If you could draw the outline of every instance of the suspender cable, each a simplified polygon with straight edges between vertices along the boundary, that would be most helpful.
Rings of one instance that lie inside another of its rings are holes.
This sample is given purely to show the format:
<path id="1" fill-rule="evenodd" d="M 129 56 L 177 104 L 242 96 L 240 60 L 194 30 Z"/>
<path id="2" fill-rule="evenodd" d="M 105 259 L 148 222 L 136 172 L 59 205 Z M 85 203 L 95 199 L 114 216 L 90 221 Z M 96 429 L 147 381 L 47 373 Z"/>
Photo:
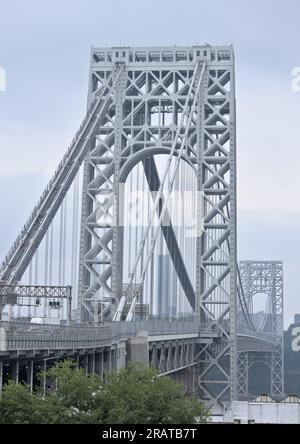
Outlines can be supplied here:
<path id="1" fill-rule="evenodd" d="M 61 285 L 65 285 L 66 281 L 65 270 L 66 272 L 66 241 L 67 233 L 66 229 L 67 225 L 67 220 L 68 200 L 68 194 L 67 194 L 64 201 L 63 218 L 63 228 L 62 249 L 62 281 Z M 64 301 L 63 300 L 61 307 L 57 312 L 57 316 L 59 319 L 60 315 L 60 310 L 61 312 L 61 317 L 64 318 L 66 306 L 66 302 Z"/>
<path id="2" fill-rule="evenodd" d="M 148 271 L 146 278 L 145 285 L 145 291 L 146 291 L 144 295 L 144 303 L 149 306 L 149 288 L 150 276 Z M 147 193 L 147 197 L 146 208 L 145 214 L 143 218 L 143 235 L 144 233 L 144 229 L 149 213 L 150 193 L 150 189 Z M 147 244 L 146 249 L 148 255 L 149 247 L 149 236 L 147 239 Z M 143 185 L 143 190 L 146 190 L 145 185 Z M 149 308 L 149 313 L 150 311 L 150 306 Z M 150 266 L 151 268 L 151 264 L 150 262 Z"/>
<path id="3" fill-rule="evenodd" d="M 62 285 L 65 285 L 66 281 L 65 270 L 66 272 L 66 245 L 67 229 L 66 231 L 67 225 L 67 218 L 68 206 L 68 202 L 67 198 L 68 196 L 67 194 L 65 200 L 64 205 L 63 224 L 63 232 L 62 251 Z"/>
<path id="4" fill-rule="evenodd" d="M 137 254 L 138 238 L 139 233 L 138 226 L 139 206 L 139 163 L 136 168 L 136 190 L 135 188 L 136 193 L 135 218 L 135 258 Z M 136 275 L 135 277 L 135 283 L 136 281 Z"/>
<path id="5" fill-rule="evenodd" d="M 49 249 L 49 278 L 48 276 L 49 281 L 49 285 L 52 285 L 53 269 L 53 251 L 54 233 L 54 222 L 53 220 L 50 226 L 50 230 Z M 51 314 L 51 310 L 49 305 L 48 307 L 48 316 L 49 318 Z"/>
<path id="6" fill-rule="evenodd" d="M 50 228 L 50 237 L 49 256 L 49 285 L 52 285 L 53 269 L 53 242 L 54 232 L 53 234 L 54 228 L 53 223 L 52 221 Z"/>
<path id="7" fill-rule="evenodd" d="M 29 285 L 32 285 L 33 281 L 33 265 L 32 263 L 33 259 L 32 259 L 29 264 Z M 30 304 L 27 305 L 29 305 L 28 310 L 28 315 L 31 319 L 32 312 Z"/>
<path id="8" fill-rule="evenodd" d="M 154 288 L 154 253 L 151 258 L 150 267 L 150 274 L 149 301 L 149 311 L 153 316 L 154 314 L 154 300 L 153 296 Z M 149 190 L 148 197 L 148 219 L 149 219 L 151 212 L 150 196 L 151 190 Z M 150 245 L 150 239 L 148 236 L 147 254 L 148 256 Z M 150 173 L 152 176 L 152 165 L 150 165 Z M 151 227 L 151 238 L 153 234 L 153 227 Z M 152 204 L 152 199 L 151 202 Z"/>
<path id="9" fill-rule="evenodd" d="M 45 286 L 48 285 L 48 271 L 49 263 L 48 265 L 49 259 L 49 229 L 46 234 L 45 245 L 45 259 L 44 278 L 44 284 Z M 46 317 L 46 301 L 43 297 L 42 301 L 43 307 L 43 316 Z"/>
<path id="10" fill-rule="evenodd" d="M 90 147 L 89 143 L 90 139 L 99 123 L 100 116 L 104 114 L 112 102 L 114 86 L 125 66 L 117 63 L 112 71 L 106 84 L 94 93 L 94 98 L 86 115 L 79 129 L 70 146 L 59 165 L 53 177 L 50 181 L 13 246 L 6 257 L 0 269 L 0 280 L 4 280 L 10 283 L 20 280 L 27 268 L 29 263 L 55 216 L 59 207 L 72 183 Z"/>
<path id="11" fill-rule="evenodd" d="M 64 220 L 63 222 L 64 216 L 64 207 L 65 201 L 63 201 L 60 209 L 59 228 L 59 249 L 58 274 L 58 284 L 61 285 L 62 285 L 62 268 L 63 242 L 63 226 Z"/>
<path id="12" fill-rule="evenodd" d="M 77 303 L 76 299 L 77 289 L 77 256 L 78 250 L 77 246 L 78 236 L 78 220 L 79 216 L 78 212 L 79 208 L 78 202 L 79 186 L 79 175 L 78 173 L 74 181 L 73 190 L 73 212 L 72 235 L 72 247 L 71 249 L 72 253 L 71 264 L 71 276 L 72 294 L 73 304 Z"/>
<path id="13" fill-rule="evenodd" d="M 202 80 L 205 64 L 204 64 L 202 68 L 201 74 L 193 97 L 193 101 L 189 116 L 187 119 L 184 136 L 179 150 L 175 162 L 175 167 L 172 173 L 171 177 L 171 181 L 168 188 L 168 192 L 160 214 L 158 226 L 155 231 L 154 236 L 151 243 L 151 250 L 154 249 L 157 236 L 166 211 L 171 192 L 178 169 L 179 164 L 186 141 L 192 118 L 194 110 L 197 100 L 198 94 Z M 143 271 L 139 286 L 141 286 L 143 281 L 146 270 L 150 259 L 149 254 L 148 256 Z M 126 319 L 127 320 L 131 320 L 132 310 L 131 310 L 134 305 L 136 301 L 136 295 L 133 301 L 132 300 L 131 308 Z M 167 174 L 168 174 L 168 170 L 166 170 L 161 184 L 160 191 L 160 195 L 162 194 L 163 188 Z M 143 249 L 145 240 L 144 238 L 141 244 L 141 249 Z M 170 158 L 169 156 L 167 166 L 170 167 Z M 185 109 L 187 108 L 188 100 L 186 104 Z M 149 233 L 149 225 L 147 228 Z M 132 281 L 132 275 L 131 277 L 131 283 Z M 193 85 L 193 82 L 190 84 Z"/>
<path id="14" fill-rule="evenodd" d="M 140 229 L 141 233 L 141 237 L 143 237 L 144 231 L 144 209 L 145 211 L 144 197 L 142 194 L 145 188 L 145 175 L 142 168 L 140 170 L 142 176 L 141 180 L 142 184 L 139 194 L 141 197 L 141 207 L 142 205 L 141 211 L 141 215 L 140 222 L 141 226 Z M 141 304 L 143 301 L 143 293 L 144 289 L 143 289 L 140 301 Z M 140 273 L 142 273 L 142 271 L 143 255 L 142 257 L 141 264 Z"/>
<path id="15" fill-rule="evenodd" d="M 151 216 L 148 226 L 146 230 L 145 236 L 147 236 L 154 219 L 156 213 L 156 209 L 160 203 L 161 197 L 170 166 L 172 160 L 176 150 L 177 145 L 177 141 L 187 115 L 188 107 L 189 102 L 194 85 L 196 76 L 198 69 L 199 63 L 197 63 L 190 86 L 185 105 L 181 116 L 180 123 L 177 130 L 176 134 L 175 139 L 172 144 L 172 146 L 167 162 L 159 190 L 156 196 L 153 209 L 150 216 Z M 140 259 L 140 255 L 141 255 L 144 244 L 144 239 L 142 239 L 140 246 L 138 255 L 137 255 L 133 270 L 131 274 L 133 274 Z M 181 143 L 181 147 L 179 153 L 177 150 L 178 160 L 181 156 L 183 147 L 183 143 Z M 186 125 L 186 129 L 185 134 L 186 135 L 189 125 Z M 194 97 L 194 102 L 197 95 L 196 93 Z"/>
<path id="16" fill-rule="evenodd" d="M 38 285 L 38 281 L 39 263 L 39 247 L 36 251 L 35 256 L 35 277 L 34 279 L 35 285 Z M 37 310 L 36 303 L 34 306 L 34 316 L 36 317 Z"/>
<path id="17" fill-rule="evenodd" d="M 185 237 L 186 225 L 186 216 L 185 218 L 186 210 L 186 201 L 187 200 L 183 199 L 182 214 L 182 253 L 186 263 L 186 241 Z M 183 166 L 182 185 L 182 190 L 185 190 L 186 182 L 186 171 L 185 166 Z M 181 288 L 181 290 L 184 318 L 186 315 L 186 299 L 182 290 Z"/>

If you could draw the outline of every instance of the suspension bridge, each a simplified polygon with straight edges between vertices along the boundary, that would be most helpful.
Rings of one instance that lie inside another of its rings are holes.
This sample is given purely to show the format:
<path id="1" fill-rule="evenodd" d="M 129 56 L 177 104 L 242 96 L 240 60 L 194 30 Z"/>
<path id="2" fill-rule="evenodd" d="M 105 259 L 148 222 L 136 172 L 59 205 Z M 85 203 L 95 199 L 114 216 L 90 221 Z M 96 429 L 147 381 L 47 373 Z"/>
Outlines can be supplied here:
<path id="1" fill-rule="evenodd" d="M 283 375 L 283 267 L 280 261 L 237 261 L 236 170 L 236 134 L 234 54 L 232 46 L 201 46 L 92 48 L 91 55 L 87 111 L 80 127 L 38 202 L 4 260 L 0 272 L 0 388 L 10 379 L 27 382 L 33 390 L 38 371 L 61 359 L 71 358 L 88 373 L 104 375 L 106 370 L 116 370 L 132 362 L 141 362 L 155 366 L 161 375 L 169 374 L 180 381 L 201 401 L 224 408 L 233 400 L 249 396 L 249 370 L 257 362 L 263 362 L 270 367 L 270 395 L 280 398 L 284 395 Z M 267 296 L 264 313 L 255 313 L 252 299 L 261 294 Z M 46 391 L 47 380 L 41 381 Z"/>

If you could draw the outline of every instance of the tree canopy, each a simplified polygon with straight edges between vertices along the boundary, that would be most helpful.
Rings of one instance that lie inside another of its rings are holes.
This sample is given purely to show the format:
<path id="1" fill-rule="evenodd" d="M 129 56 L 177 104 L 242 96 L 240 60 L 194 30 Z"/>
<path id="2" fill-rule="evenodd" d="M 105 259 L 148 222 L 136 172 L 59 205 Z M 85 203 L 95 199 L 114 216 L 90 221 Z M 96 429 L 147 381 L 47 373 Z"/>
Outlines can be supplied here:
<path id="1" fill-rule="evenodd" d="M 29 390 L 25 385 L 10 383 L 4 386 L 0 399 L 0 423 L 65 424 L 69 423 L 114 424 L 184 424 L 209 421 L 209 413 L 196 400 L 185 394 L 182 386 L 168 377 L 159 377 L 154 369 L 144 367 L 140 365 L 132 365 L 118 372 L 108 373 L 104 384 L 98 376 L 86 375 L 83 370 L 74 368 L 72 361 L 65 361 L 56 365 L 47 371 L 47 377 L 53 381 L 53 390 L 44 396 L 39 390 L 31 394 Z"/>

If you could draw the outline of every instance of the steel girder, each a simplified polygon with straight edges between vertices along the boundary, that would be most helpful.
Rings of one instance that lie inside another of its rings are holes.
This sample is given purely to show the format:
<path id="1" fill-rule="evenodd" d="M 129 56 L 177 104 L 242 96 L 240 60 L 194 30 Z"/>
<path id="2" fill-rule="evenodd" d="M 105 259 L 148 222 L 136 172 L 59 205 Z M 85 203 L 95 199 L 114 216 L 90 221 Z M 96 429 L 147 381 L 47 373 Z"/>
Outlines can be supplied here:
<path id="1" fill-rule="evenodd" d="M 263 294 L 267 295 L 268 299 L 264 318 L 261 324 L 261 331 L 270 334 L 273 345 L 271 356 L 271 396 L 281 398 L 284 394 L 284 359 L 283 336 L 283 264 L 279 261 L 241 261 L 240 265 L 241 279 L 246 300 L 248 304 L 249 312 L 253 313 L 253 297 L 258 294 Z"/>
<path id="2" fill-rule="evenodd" d="M 105 113 L 112 99 L 112 91 L 122 69 L 122 65 L 116 64 L 112 73 L 103 86 L 95 90 L 93 100 L 91 100 L 87 113 L 72 142 L 59 165 L 22 230 L 4 260 L 0 268 L 0 281 L 6 284 L 10 284 L 17 283 L 21 279 L 33 256 L 41 243 L 68 191 L 89 149 L 90 138 L 93 138 L 95 128 L 101 115 Z M 0 320 L 2 317 L 2 311 L 5 305 L 0 296 Z"/>
<path id="3" fill-rule="evenodd" d="M 122 291 L 122 231 L 119 186 L 136 163 L 159 153 L 169 153 L 179 122 L 179 117 L 185 102 L 196 62 L 207 63 L 195 112 L 189 129 L 187 141 L 182 158 L 192 166 L 196 174 L 197 186 L 197 216 L 195 309 L 202 329 L 216 333 L 213 345 L 205 346 L 199 356 L 201 375 L 199 379 L 200 397 L 211 402 L 225 397 L 235 399 L 236 392 L 236 190 L 235 127 L 234 55 L 232 47 L 213 47 L 208 45 L 201 47 L 138 48 L 96 48 L 92 50 L 89 99 L 92 99 L 95 89 L 105 82 L 116 62 L 122 60 L 126 66 L 115 90 L 114 104 L 110 107 L 100 125 L 85 162 L 83 192 L 78 321 L 97 322 L 100 316 L 112 316 Z M 184 273 L 184 268 L 180 266 L 177 274 Z M 167 124 L 164 116 L 168 114 L 170 118 Z"/>
<path id="4" fill-rule="evenodd" d="M 101 119 L 102 114 L 105 114 L 111 103 L 112 99 L 112 92 L 122 70 L 122 65 L 116 64 L 105 84 L 94 91 L 93 101 L 91 100 L 85 117 L 81 125 L 68 149 L 54 174 L 43 193 L 18 237 L 4 260 L 0 269 L 0 281 L 10 284 L 19 281 L 23 275 L 30 261 L 46 233 L 77 173 L 89 149 L 90 140 L 94 138 L 95 128 Z"/>
<path id="5" fill-rule="evenodd" d="M 247 351 L 238 353 L 237 371 L 238 377 L 237 376 L 238 384 L 237 388 L 238 392 L 238 398 L 242 400 L 249 399 L 253 394 L 249 393 L 249 372 L 252 366 L 259 363 L 266 366 L 270 369 L 270 373 L 272 373 L 272 353 L 261 352 L 257 351 Z M 270 378 L 270 393 L 272 397 L 272 378 Z M 283 395 L 277 395 L 277 396 L 273 394 L 274 397 L 281 400 Z"/>
<path id="6" fill-rule="evenodd" d="M 249 369 L 248 358 L 248 352 L 240 352 L 242 353 L 238 353 L 237 370 L 237 391 L 238 395 L 241 395 L 248 396 L 248 373 Z"/>
<path id="7" fill-rule="evenodd" d="M 237 283 L 236 268 L 236 172 L 235 107 L 234 68 L 234 56 L 231 48 L 227 64 L 223 62 L 222 66 L 212 60 L 206 75 L 206 81 L 203 87 L 199 110 L 198 129 L 199 139 L 197 165 L 198 197 L 199 223 L 201 219 L 203 233 L 197 239 L 197 310 L 201 325 L 209 332 L 215 332 L 219 336 L 214 338 L 213 343 L 205 346 L 199 356 L 200 372 L 199 378 L 200 398 L 211 404 L 236 399 L 236 361 L 237 357 L 236 326 Z"/>
<path id="8" fill-rule="evenodd" d="M 183 339 L 181 340 L 167 341 L 159 342 L 151 344 L 150 350 L 150 357 L 149 361 L 150 365 L 158 370 L 159 374 L 169 374 L 174 373 L 191 366 L 196 365 L 196 350 L 197 346 L 192 339 Z"/>
<path id="9" fill-rule="evenodd" d="M 24 306 L 28 307 L 29 306 L 36 307 L 40 305 L 40 299 L 46 299 L 47 304 L 53 304 L 57 309 L 61 308 L 61 304 L 63 300 L 67 300 L 67 321 L 70 325 L 71 320 L 72 286 L 47 286 L 25 285 L 18 285 L 12 284 L 8 285 L 0 283 L 0 301 L 1 299 L 4 306 L 6 304 L 11 305 L 15 305 L 20 307 Z"/>

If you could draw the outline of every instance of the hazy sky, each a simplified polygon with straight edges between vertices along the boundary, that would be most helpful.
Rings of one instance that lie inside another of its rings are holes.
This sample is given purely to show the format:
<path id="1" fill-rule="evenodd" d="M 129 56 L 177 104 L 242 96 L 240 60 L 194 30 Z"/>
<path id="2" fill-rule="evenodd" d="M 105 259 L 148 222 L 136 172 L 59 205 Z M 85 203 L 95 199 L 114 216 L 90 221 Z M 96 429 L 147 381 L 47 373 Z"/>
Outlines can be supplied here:
<path id="1" fill-rule="evenodd" d="M 217 0 L 210 2 L 199 0 L 154 0 L 148 1 L 138 0 L 43 0 L 0 0 L 0 64 L 7 72 L 7 92 L 0 92 L 0 257 L 4 256 L 24 222 L 72 138 L 84 114 L 86 103 L 90 50 L 91 46 L 144 45 L 234 44 L 236 69 L 238 176 L 238 254 L 241 259 L 278 259 L 284 261 L 285 297 L 285 313 L 286 325 L 290 324 L 294 312 L 300 312 L 300 291 L 298 283 L 300 271 L 300 167 L 299 134 L 300 94 L 291 90 L 291 70 L 300 64 L 300 0 Z"/>

